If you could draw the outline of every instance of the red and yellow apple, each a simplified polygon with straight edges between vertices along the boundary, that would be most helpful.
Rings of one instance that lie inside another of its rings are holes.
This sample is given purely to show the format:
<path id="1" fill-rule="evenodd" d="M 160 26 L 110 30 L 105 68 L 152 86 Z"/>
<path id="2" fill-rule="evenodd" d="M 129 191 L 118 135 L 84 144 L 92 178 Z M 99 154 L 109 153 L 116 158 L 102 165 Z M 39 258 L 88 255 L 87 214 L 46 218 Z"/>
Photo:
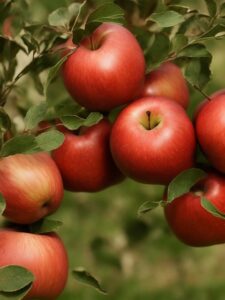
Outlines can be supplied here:
<path id="1" fill-rule="evenodd" d="M 63 185 L 60 173 L 55 163 L 47 153 L 38 153 L 34 154 L 17 154 L 6 157 L 0 159 L 0 192 L 3 196 L 6 203 L 6 208 L 3 215 L 12 221 L 17 223 L 26 224 L 32 223 L 56 211 L 60 204 L 63 196 Z"/>
<path id="2" fill-rule="evenodd" d="M 55 300 L 63 290 L 66 284 L 68 275 L 68 260 L 66 250 L 60 238 L 55 233 L 43 234 L 35 234 L 9 229 L 0 229 L 0 267 L 11 265 L 17 265 L 25 268 L 32 272 L 35 278 L 31 289 L 25 297 L 24 299 L 32 299 Z"/>

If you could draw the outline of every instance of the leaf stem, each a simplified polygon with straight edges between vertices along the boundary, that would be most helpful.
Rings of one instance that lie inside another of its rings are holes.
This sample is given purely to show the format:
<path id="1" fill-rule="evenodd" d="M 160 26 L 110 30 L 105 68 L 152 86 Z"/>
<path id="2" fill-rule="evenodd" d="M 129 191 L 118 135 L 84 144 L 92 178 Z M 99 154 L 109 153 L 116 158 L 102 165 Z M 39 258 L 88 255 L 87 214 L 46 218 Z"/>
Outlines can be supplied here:
<path id="1" fill-rule="evenodd" d="M 204 96 L 207 100 L 211 101 L 212 99 L 204 92 L 196 85 L 193 85 L 193 89 L 194 88 Z"/>

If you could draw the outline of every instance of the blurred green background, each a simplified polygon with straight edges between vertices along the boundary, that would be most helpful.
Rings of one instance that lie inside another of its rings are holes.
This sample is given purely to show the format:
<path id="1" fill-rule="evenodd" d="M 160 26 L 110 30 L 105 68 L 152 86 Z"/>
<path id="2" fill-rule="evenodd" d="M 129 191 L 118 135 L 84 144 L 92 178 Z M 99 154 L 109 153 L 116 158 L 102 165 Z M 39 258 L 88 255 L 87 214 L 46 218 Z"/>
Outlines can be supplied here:
<path id="1" fill-rule="evenodd" d="M 118 300 L 165 300 L 187 299 L 198 300 L 225 299 L 225 245 L 202 248 L 191 248 L 178 241 L 171 232 L 166 223 L 163 214 L 163 210 L 159 208 L 141 217 L 137 217 L 137 210 L 144 201 L 157 199 L 162 197 L 163 187 L 140 184 L 128 179 L 121 184 L 93 194 L 65 192 L 65 197 L 62 206 L 54 217 L 62 221 L 64 225 L 59 231 L 68 251 L 70 262 L 70 270 L 82 266 L 96 277 L 108 292 L 107 296 L 100 294 L 93 289 L 77 282 L 70 276 L 66 289 L 59 299 L 64 300 L 99 300 L 103 299 Z M 210 93 L 225 87 L 225 45 L 224 40 L 208 44 L 213 54 L 212 79 L 204 91 Z M 47 19 L 48 14 L 55 9 L 72 2 L 64 0 L 30 0 L 31 6 L 30 16 L 34 21 L 43 22 Z M 27 84 L 28 78 L 20 82 L 23 100 L 34 102 L 39 101 L 40 96 L 35 93 L 32 85 Z M 191 103 L 189 109 L 190 116 L 197 104 L 204 97 L 198 92 L 191 90 Z M 62 86 L 57 83 L 52 86 L 52 97 L 58 97 L 65 92 Z M 202 1 L 194 1 L 191 5 L 202 6 Z M 187 4 L 193 1 L 186 1 Z"/>

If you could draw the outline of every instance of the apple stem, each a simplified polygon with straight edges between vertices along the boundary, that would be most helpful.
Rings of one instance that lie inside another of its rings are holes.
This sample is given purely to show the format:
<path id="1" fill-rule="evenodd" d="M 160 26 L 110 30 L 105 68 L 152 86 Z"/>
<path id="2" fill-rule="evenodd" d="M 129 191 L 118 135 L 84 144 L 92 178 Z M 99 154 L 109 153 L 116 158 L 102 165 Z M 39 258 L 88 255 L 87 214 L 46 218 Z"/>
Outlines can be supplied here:
<path id="1" fill-rule="evenodd" d="M 146 129 L 151 130 L 150 117 L 151 119 L 151 112 L 150 111 L 146 111 L 146 113 L 148 120 L 147 125 L 148 123 L 148 128 Z"/>
<path id="2" fill-rule="evenodd" d="M 94 44 L 91 36 L 90 35 L 91 48 L 91 50 L 95 50 Z"/>
<path id="3" fill-rule="evenodd" d="M 203 95 L 207 100 L 211 101 L 212 99 L 204 92 L 196 85 L 193 85 L 193 87 Z"/>

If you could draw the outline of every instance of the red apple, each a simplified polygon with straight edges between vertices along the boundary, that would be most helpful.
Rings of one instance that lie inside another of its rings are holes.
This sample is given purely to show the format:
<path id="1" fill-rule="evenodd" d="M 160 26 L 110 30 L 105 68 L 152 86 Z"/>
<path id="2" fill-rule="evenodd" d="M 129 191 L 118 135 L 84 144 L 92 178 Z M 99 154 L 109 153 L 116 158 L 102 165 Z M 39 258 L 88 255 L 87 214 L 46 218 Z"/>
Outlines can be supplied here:
<path id="1" fill-rule="evenodd" d="M 80 191 L 93 192 L 101 190 L 109 186 L 119 182 L 124 178 L 116 166 L 111 156 L 109 143 L 109 139 L 112 126 L 108 120 L 104 119 L 99 122 L 99 123 L 88 128 L 81 128 L 80 133 L 73 132 L 66 129 L 60 129 L 64 132 L 65 138 L 64 143 L 57 149 L 52 152 L 52 156 L 56 163 L 61 173 L 64 183 L 65 188 L 72 191 Z"/>
<path id="2" fill-rule="evenodd" d="M 225 121 L 224 117 L 225 113 L 225 93 L 216 93 L 210 98 L 212 99 L 202 106 L 196 117 L 195 123 L 196 127 L 197 138 L 201 147 L 207 158 L 214 167 L 220 171 L 224 173 L 225 171 L 225 141 L 224 137 L 225 127 Z"/>
<path id="3" fill-rule="evenodd" d="M 180 172 L 193 166 L 195 147 L 195 136 L 192 124 L 183 108 L 175 102 L 162 97 L 149 97 L 137 100 L 126 107 L 119 115 L 113 126 L 111 137 L 111 149 L 113 157 L 118 166 L 124 174 L 140 182 L 156 184 L 166 184 L 172 180 Z"/>
<path id="4" fill-rule="evenodd" d="M 63 186 L 61 176 L 55 163 L 47 153 L 39 153 L 35 154 L 18 154 L 6 157 L 0 159 L 0 193 L 2 193 L 6 203 L 6 208 L 3 215 L 12 221 L 17 223 L 26 224 L 34 222 L 54 212 L 60 205 L 63 195 Z"/>
<path id="5" fill-rule="evenodd" d="M 198 104 L 195 110 L 193 118 L 194 122 L 195 122 L 197 118 L 199 113 L 206 104 L 214 98 L 220 95 L 221 95 L 225 94 L 225 89 L 222 89 L 218 91 L 212 94 L 212 95 L 207 98 L 209 99 L 205 99 Z"/>
<path id="6" fill-rule="evenodd" d="M 31 271 L 34 275 L 35 279 L 31 289 L 25 297 L 24 299 L 36 299 L 55 300 L 63 290 L 67 281 L 68 271 L 68 260 L 65 248 L 60 238 L 55 233 L 47 234 L 34 234 L 8 229 L 0 229 L 0 268 L 9 265 L 19 265 Z"/>
<path id="7" fill-rule="evenodd" d="M 145 78 L 145 82 L 143 90 L 140 97 L 155 96 L 160 96 L 168 98 L 180 104 L 186 109 L 188 105 L 189 101 L 189 92 L 187 84 L 185 80 L 179 67 L 174 64 L 170 62 L 165 62 L 156 69 L 147 74 Z"/>
<path id="8" fill-rule="evenodd" d="M 205 210 L 201 205 L 201 197 L 204 197 L 210 201 L 221 212 L 225 213 L 225 178 L 221 175 L 217 173 L 209 173 L 204 179 L 199 181 L 191 191 L 177 198 L 165 206 L 165 215 L 169 225 L 177 237 L 186 244 L 193 246 L 206 246 L 223 243 L 225 242 L 225 220 L 215 216 Z"/>
<path id="9" fill-rule="evenodd" d="M 63 78 L 66 87 L 74 99 L 81 105 L 92 111 L 108 111 L 115 107 L 131 101 L 139 94 L 144 82 L 145 62 L 142 51 L 135 37 L 127 29 L 120 25 L 112 23 L 104 23 L 97 28 L 91 35 L 83 40 L 77 49 L 65 62 L 63 68 Z"/>

